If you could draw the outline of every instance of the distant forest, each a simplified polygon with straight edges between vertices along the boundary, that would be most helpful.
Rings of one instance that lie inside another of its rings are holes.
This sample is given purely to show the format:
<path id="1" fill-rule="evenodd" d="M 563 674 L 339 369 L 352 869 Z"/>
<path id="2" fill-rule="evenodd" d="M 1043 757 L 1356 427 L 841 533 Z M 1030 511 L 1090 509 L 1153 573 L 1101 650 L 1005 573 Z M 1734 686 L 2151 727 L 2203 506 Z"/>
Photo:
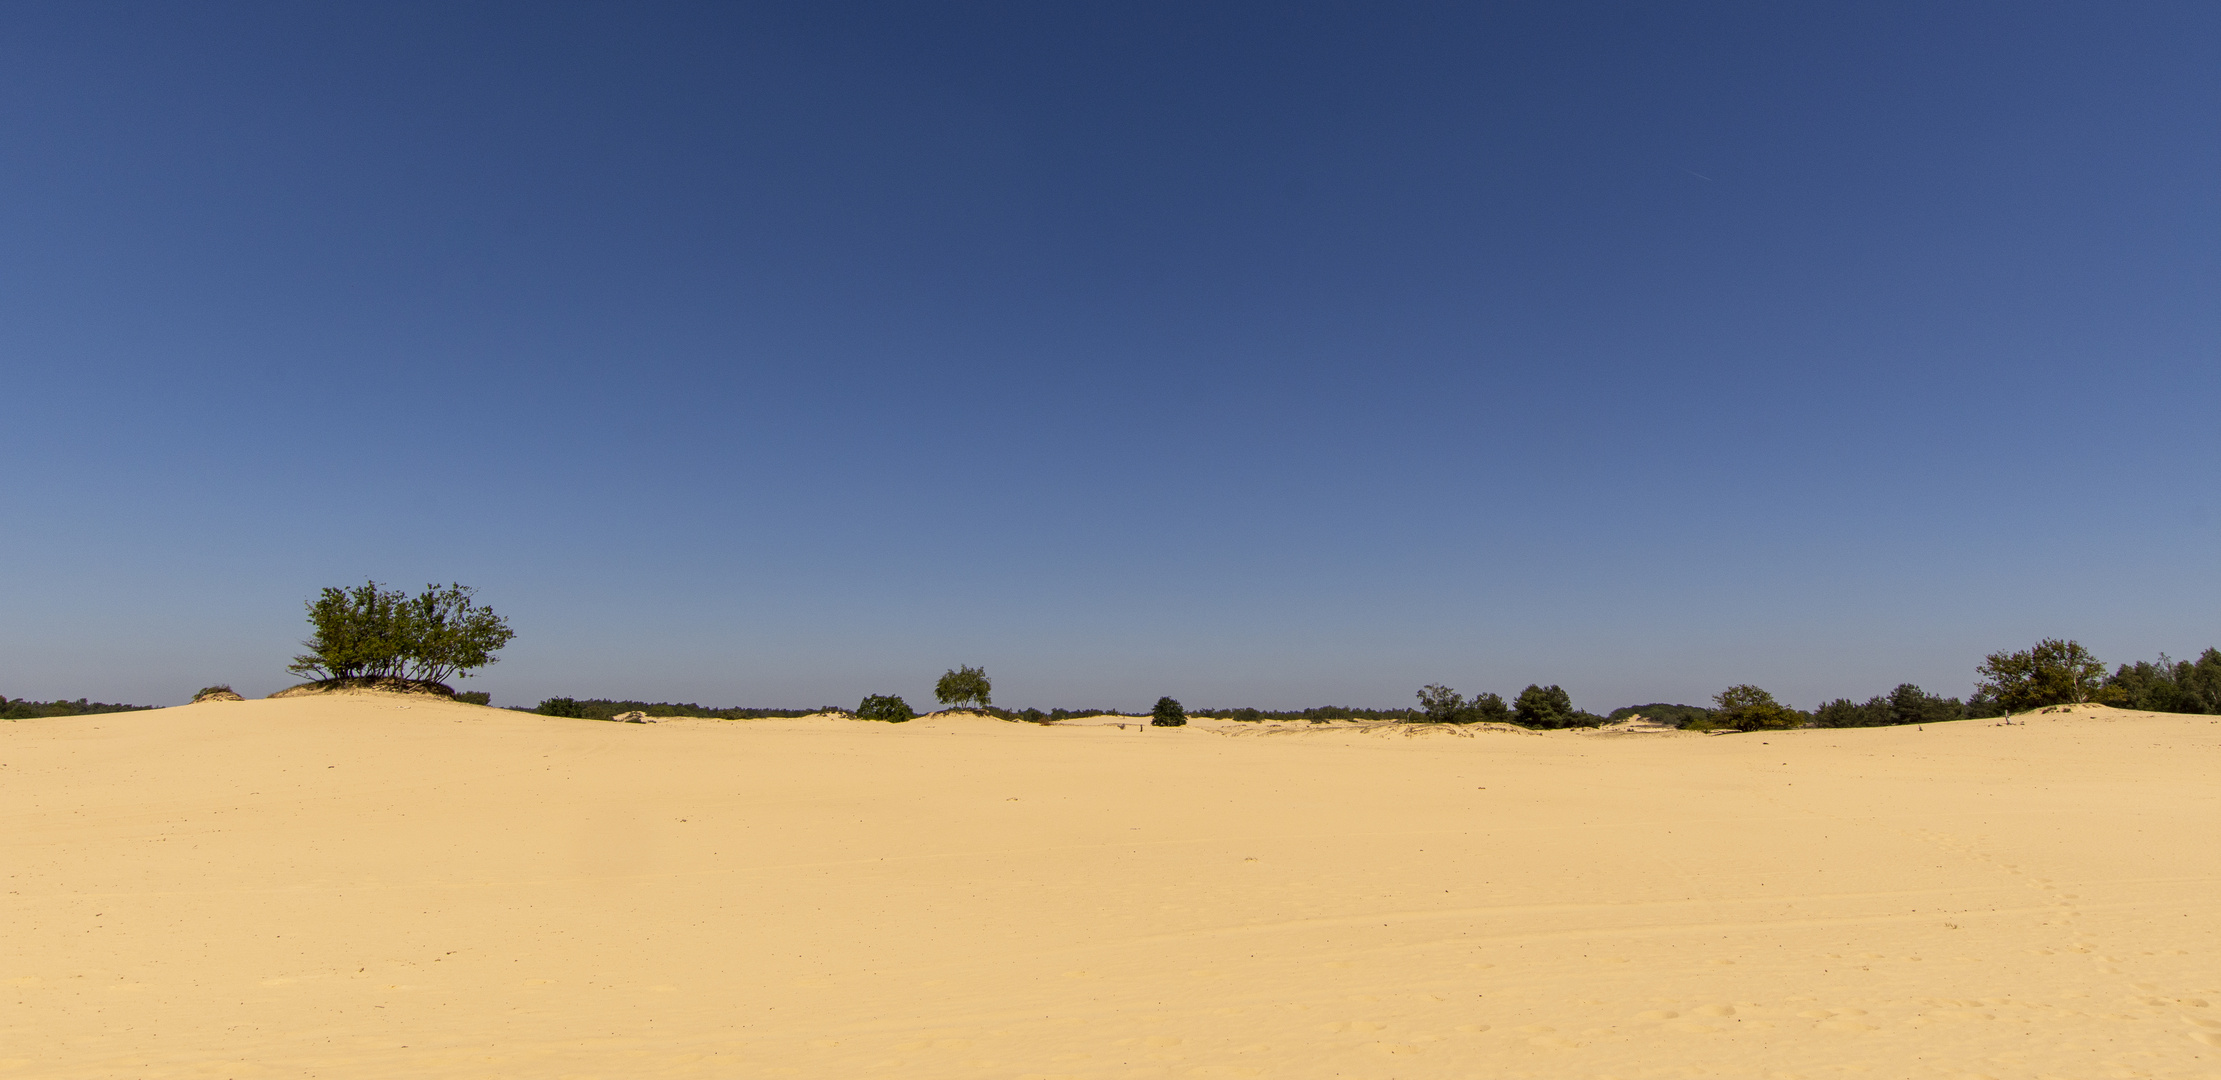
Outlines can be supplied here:
<path id="1" fill-rule="evenodd" d="M 0 719 L 23 719 L 112 713 L 148 710 L 149 706 L 90 702 L 83 698 L 74 701 L 62 700 L 39 702 L 22 699 L 10 699 L 0 694 Z"/>

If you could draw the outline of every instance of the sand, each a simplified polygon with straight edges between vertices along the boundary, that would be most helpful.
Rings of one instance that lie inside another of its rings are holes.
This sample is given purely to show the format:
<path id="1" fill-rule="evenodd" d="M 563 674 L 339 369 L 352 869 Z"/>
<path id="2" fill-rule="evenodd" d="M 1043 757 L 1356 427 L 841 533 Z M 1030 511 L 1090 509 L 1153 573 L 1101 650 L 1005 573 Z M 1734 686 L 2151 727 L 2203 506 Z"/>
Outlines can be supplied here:
<path id="1" fill-rule="evenodd" d="M 369 694 L 218 703 L 131 714 L 0 723 L 0 1076 L 45 1077 L 1997 1077 L 2221 1077 L 2221 722 L 2103 710 L 1913 728 L 1717 736 L 1289 727 L 1040 727 L 958 717 L 891 725 L 827 719 L 608 724 Z"/>

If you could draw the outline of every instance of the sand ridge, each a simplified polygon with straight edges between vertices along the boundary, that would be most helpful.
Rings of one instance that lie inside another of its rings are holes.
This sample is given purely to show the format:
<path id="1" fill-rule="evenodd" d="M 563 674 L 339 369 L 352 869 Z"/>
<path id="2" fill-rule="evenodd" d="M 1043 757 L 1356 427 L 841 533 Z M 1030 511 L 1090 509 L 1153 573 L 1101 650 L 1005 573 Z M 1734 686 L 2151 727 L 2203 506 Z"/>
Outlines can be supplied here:
<path id="1" fill-rule="evenodd" d="M 2097 708 L 1911 728 L 1642 737 L 1337 725 L 1041 726 L 946 714 L 898 725 L 826 718 L 616 724 L 547 718 L 406 695 L 344 694 L 0 723 L 1 1076 L 900 1076 L 904 1077 L 2221 1076 L 2221 844 L 2221 723 Z"/>

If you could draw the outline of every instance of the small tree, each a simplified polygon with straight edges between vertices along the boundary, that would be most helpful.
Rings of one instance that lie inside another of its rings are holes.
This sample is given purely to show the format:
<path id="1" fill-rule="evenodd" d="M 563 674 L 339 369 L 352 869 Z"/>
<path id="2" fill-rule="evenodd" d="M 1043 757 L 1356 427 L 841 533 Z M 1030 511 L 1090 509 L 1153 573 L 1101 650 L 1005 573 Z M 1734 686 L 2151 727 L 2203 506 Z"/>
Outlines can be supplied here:
<path id="1" fill-rule="evenodd" d="M 310 651 L 295 658 L 287 670 L 313 680 L 364 678 L 406 679 L 439 684 L 497 661 L 496 652 L 515 636 L 503 618 L 473 602 L 474 589 L 455 584 L 444 587 L 430 585 L 415 598 L 372 581 L 351 589 L 326 588 L 307 605 L 314 636 L 303 644 Z"/>
<path id="2" fill-rule="evenodd" d="M 2013 713 L 2049 705 L 2092 702 L 2112 696 L 2105 685 L 2106 667 L 2078 643 L 2072 640 L 2044 639 L 2031 649 L 1990 654 L 1977 670 L 1982 679 L 1976 690 Z"/>
<path id="3" fill-rule="evenodd" d="M 1712 717 L 1712 726 L 1744 731 L 1787 729 L 1803 726 L 1808 718 L 1803 713 L 1779 704 L 1770 693 L 1756 686 L 1744 684 L 1731 687 L 1715 696 L 1716 707 Z"/>
<path id="4" fill-rule="evenodd" d="M 991 706 L 991 683 L 983 668 L 962 667 L 949 671 L 937 682 L 935 690 L 937 699 L 944 705 L 957 705 L 969 703 L 982 707 Z"/>
<path id="5" fill-rule="evenodd" d="M 891 695 L 870 695 L 863 698 L 855 714 L 859 719 L 892 722 L 905 722 L 914 718 L 915 714 L 902 697 Z"/>
<path id="6" fill-rule="evenodd" d="M 1416 693 L 1420 704 L 1421 722 L 1436 723 L 1456 723 L 1467 706 L 1462 694 L 1440 684 L 1429 684 Z"/>
<path id="7" fill-rule="evenodd" d="M 1182 704 L 1169 696 L 1162 696 L 1153 708 L 1151 724 L 1155 726 L 1173 727 L 1186 725 L 1187 721 Z"/>

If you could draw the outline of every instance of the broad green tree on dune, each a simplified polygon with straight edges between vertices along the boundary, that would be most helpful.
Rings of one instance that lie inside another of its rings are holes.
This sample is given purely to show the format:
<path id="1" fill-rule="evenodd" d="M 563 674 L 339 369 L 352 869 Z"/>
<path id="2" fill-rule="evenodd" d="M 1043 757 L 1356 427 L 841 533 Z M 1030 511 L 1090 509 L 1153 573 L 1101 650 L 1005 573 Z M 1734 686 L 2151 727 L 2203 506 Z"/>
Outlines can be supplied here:
<path id="1" fill-rule="evenodd" d="M 2106 667 L 2075 640 L 2044 639 L 2028 650 L 1992 653 L 1977 670 L 1982 679 L 1976 688 L 2013 712 L 2053 705 L 2102 701 L 2114 696 L 2105 685 Z"/>
<path id="2" fill-rule="evenodd" d="M 983 668 L 962 666 L 946 673 L 936 684 L 935 692 L 938 700 L 945 705 L 973 704 L 982 707 L 991 706 L 991 683 Z"/>

